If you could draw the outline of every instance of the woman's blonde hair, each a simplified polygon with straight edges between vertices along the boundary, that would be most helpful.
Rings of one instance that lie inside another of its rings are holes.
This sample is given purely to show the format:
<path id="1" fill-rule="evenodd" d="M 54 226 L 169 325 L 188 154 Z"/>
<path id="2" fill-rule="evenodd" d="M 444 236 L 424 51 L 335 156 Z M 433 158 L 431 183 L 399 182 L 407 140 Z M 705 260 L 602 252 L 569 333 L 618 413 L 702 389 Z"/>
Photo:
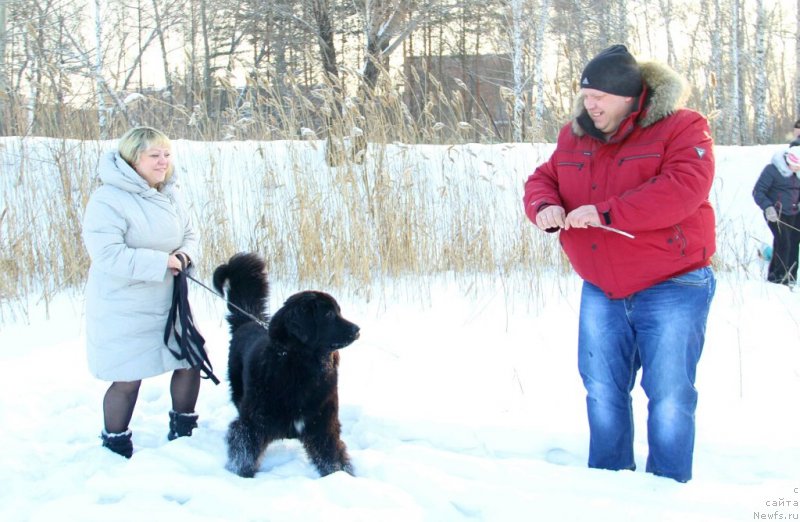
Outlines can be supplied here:
<path id="1" fill-rule="evenodd" d="M 151 147 L 158 146 L 171 149 L 171 141 L 164 133 L 156 129 L 144 126 L 130 128 L 119 140 L 118 147 L 118 151 L 120 155 L 131 167 L 138 162 L 142 153 Z M 165 177 L 165 182 L 169 180 L 173 172 L 173 165 L 171 162 Z"/>

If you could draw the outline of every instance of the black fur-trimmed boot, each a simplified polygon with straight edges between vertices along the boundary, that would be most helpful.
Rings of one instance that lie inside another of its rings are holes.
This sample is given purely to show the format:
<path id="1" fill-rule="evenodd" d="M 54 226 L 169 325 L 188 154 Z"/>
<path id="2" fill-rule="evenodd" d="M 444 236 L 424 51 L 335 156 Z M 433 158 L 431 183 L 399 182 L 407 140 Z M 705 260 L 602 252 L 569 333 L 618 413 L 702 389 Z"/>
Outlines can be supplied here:
<path id="1" fill-rule="evenodd" d="M 192 435 L 192 430 L 197 427 L 197 423 L 198 415 L 195 413 L 183 413 L 172 410 L 169 413 L 170 423 L 169 421 L 169 427 L 168 440 L 174 440 L 177 438 Z"/>
<path id="2" fill-rule="evenodd" d="M 107 448 L 116 453 L 126 458 L 130 459 L 133 452 L 132 438 L 132 433 L 130 429 L 119 433 L 108 433 L 104 428 L 101 433 L 102 446 Z"/>

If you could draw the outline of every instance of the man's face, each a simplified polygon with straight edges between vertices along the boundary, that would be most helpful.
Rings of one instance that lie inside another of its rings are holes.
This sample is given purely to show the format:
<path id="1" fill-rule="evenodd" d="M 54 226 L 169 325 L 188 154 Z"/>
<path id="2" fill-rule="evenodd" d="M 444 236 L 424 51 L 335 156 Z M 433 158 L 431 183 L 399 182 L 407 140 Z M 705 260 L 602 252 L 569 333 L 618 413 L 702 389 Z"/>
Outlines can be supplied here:
<path id="1" fill-rule="evenodd" d="M 796 138 L 800 137 L 800 128 L 796 127 L 793 130 L 794 137 Z"/>
<path id="2" fill-rule="evenodd" d="M 583 88 L 581 91 L 584 97 L 584 106 L 597 129 L 609 136 L 616 132 L 621 122 L 631 111 L 634 99 L 633 97 L 627 97 L 610 94 L 595 89 Z"/>

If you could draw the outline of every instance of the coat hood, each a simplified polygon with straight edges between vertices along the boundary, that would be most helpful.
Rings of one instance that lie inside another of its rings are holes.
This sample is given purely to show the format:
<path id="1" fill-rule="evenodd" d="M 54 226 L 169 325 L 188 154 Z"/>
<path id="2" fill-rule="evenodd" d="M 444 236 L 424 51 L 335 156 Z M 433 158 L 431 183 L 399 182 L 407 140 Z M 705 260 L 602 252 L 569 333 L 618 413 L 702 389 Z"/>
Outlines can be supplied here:
<path id="1" fill-rule="evenodd" d="M 151 191 L 156 191 L 156 189 L 149 186 L 145 179 L 140 176 L 120 155 L 118 151 L 115 150 L 104 153 L 100 158 L 97 170 L 99 177 L 103 184 L 113 186 L 130 193 L 144 195 Z M 175 170 L 173 169 L 172 175 L 164 182 L 164 186 L 159 190 L 165 193 L 165 188 L 173 186 L 176 180 Z"/>
<path id="2" fill-rule="evenodd" d="M 639 63 L 645 88 L 643 95 L 645 99 L 638 104 L 640 108 L 637 124 L 642 127 L 647 127 L 684 107 L 690 93 L 689 85 L 677 72 L 667 65 L 659 62 L 650 61 Z M 580 91 L 573 102 L 573 109 L 572 132 L 578 136 L 582 136 L 587 133 L 579 122 L 584 121 L 591 121 L 583 104 L 584 96 Z"/>
<path id="3" fill-rule="evenodd" d="M 786 178 L 791 177 L 794 173 L 789 167 L 786 161 L 785 156 L 786 150 L 780 150 L 773 155 L 772 159 L 772 163 L 776 168 L 781 175 Z"/>

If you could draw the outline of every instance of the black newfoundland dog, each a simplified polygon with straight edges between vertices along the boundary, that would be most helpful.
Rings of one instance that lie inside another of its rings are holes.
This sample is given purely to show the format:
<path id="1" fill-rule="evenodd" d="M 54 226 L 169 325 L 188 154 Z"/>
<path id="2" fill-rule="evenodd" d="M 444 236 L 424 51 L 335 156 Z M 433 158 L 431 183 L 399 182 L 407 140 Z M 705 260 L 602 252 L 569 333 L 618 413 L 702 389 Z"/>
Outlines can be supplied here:
<path id="1" fill-rule="evenodd" d="M 341 427 L 338 417 L 337 373 L 339 358 L 338 349 L 346 347 L 359 337 L 359 327 L 343 318 L 339 306 L 333 297 L 323 292 L 307 291 L 292 295 L 270 319 L 267 311 L 269 286 L 262 257 L 249 253 L 240 253 L 215 269 L 212 283 L 220 293 L 227 293 L 231 336 L 228 365 L 231 396 L 239 415 L 229 426 L 227 437 L 228 456 L 227 469 L 243 477 L 253 477 L 258 469 L 260 457 L 270 443 L 278 439 L 295 438 L 301 441 L 310 459 L 322 476 L 341 470 L 353 474 L 346 447 L 340 437 Z"/>

